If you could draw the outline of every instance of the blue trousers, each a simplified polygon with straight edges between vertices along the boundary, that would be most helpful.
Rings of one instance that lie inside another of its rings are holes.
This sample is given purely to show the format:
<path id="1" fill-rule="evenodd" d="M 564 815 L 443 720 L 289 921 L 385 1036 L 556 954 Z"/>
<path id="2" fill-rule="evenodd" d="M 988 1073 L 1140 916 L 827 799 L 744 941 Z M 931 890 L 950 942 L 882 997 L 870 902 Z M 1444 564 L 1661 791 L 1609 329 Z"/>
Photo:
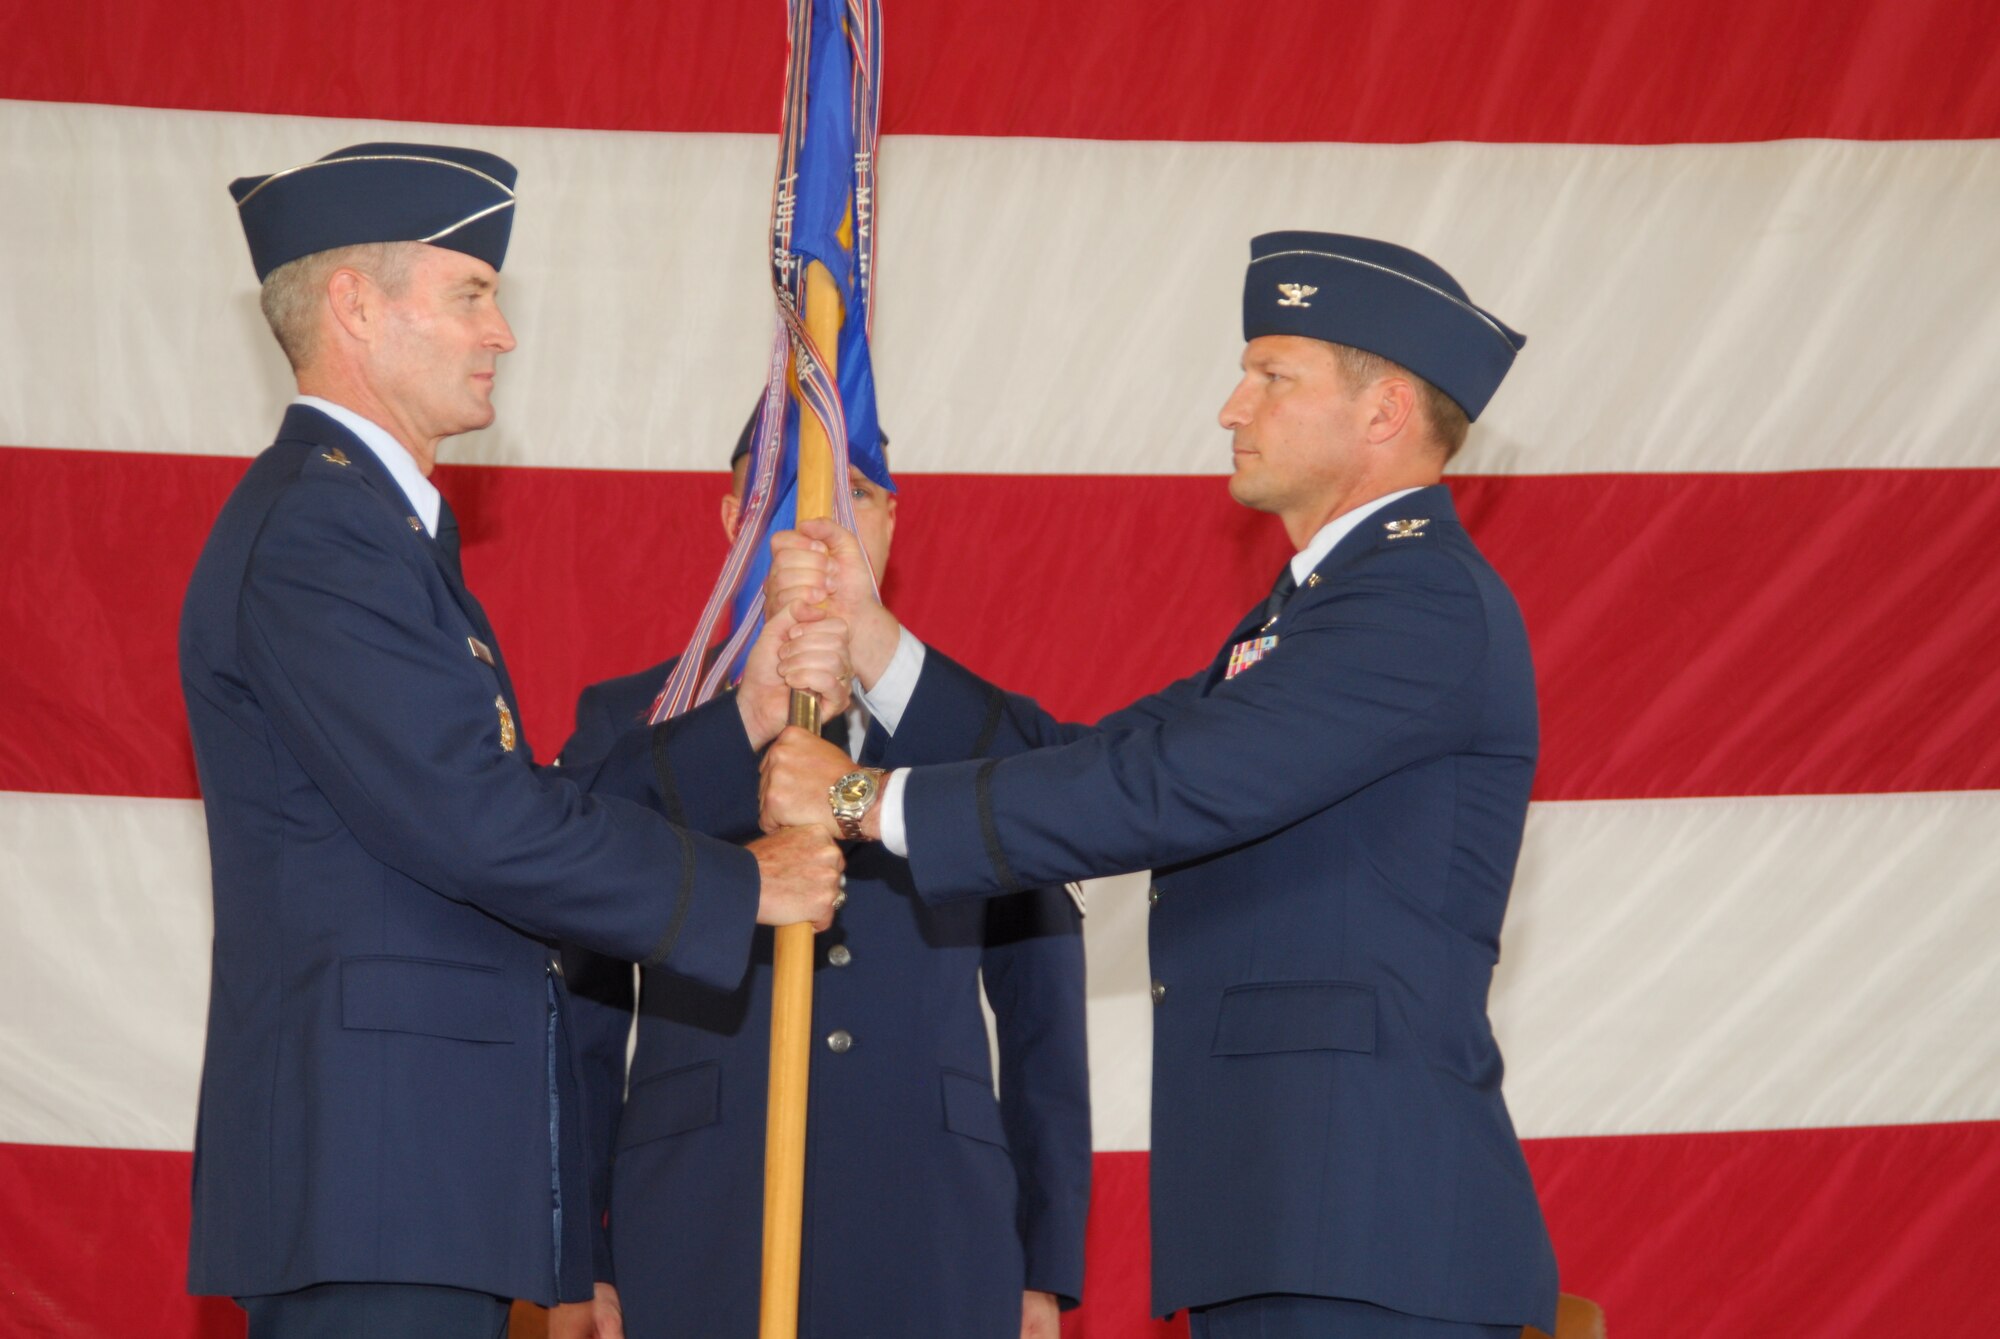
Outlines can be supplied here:
<path id="1" fill-rule="evenodd" d="M 1447 1321 L 1407 1314 L 1355 1300 L 1288 1295 L 1265 1295 L 1190 1310 L 1191 1339 L 1520 1339 L 1520 1325 L 1491 1325 Z"/>
<path id="2" fill-rule="evenodd" d="M 462 1289 L 421 1285 L 344 1283 L 319 1285 L 287 1293 L 236 1298 L 249 1317 L 248 1339 L 507 1339 L 510 1300 Z"/>

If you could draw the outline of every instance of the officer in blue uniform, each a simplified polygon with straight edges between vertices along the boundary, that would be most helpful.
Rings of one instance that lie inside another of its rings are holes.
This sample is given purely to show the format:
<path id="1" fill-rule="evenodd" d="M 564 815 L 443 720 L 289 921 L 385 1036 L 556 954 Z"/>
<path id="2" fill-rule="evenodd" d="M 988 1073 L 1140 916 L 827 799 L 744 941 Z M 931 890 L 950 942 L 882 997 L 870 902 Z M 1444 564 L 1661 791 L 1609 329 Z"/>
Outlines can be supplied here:
<path id="1" fill-rule="evenodd" d="M 207 819 L 216 907 L 211 996 L 193 1183 L 190 1291 L 238 1297 L 255 1339 L 490 1339 L 504 1332 L 509 1298 L 583 1301 L 592 1293 L 583 1109 L 556 941 L 574 941 L 727 991 L 746 971 L 756 922 L 830 921 L 841 860 L 829 838 L 747 848 L 691 833 L 626 800 L 593 797 L 532 760 L 500 643 L 460 573 L 457 524 L 428 477 L 441 439 L 489 423 L 495 361 L 515 343 L 495 299 L 515 201 L 513 166 L 489 154 L 442 146 L 370 143 L 233 187 L 270 321 L 296 373 L 300 395 L 218 516 L 185 595 L 179 659 Z M 776 732 L 786 691 L 773 674 L 746 685 L 733 704 L 739 749 Z M 818 648 L 783 616 L 771 625 L 787 659 L 837 694 L 846 684 L 837 636 Z M 670 765 L 698 768 L 678 741 L 638 739 Z"/>
<path id="2" fill-rule="evenodd" d="M 1537 710 L 1527 637 L 1514 599 L 1461 527 L 1439 474 L 1525 342 L 1423 255 L 1369 238 L 1289 231 L 1255 238 L 1245 284 L 1243 377 L 1220 414 L 1233 436 L 1232 496 L 1282 519 L 1297 551 L 1268 599 L 1244 616 L 1208 667 L 1089 728 L 1060 725 L 1025 699 L 1010 697 L 1001 736 L 1047 747 L 1012 758 L 901 771 L 857 784 L 804 732 L 786 732 L 766 755 L 766 822 L 829 821 L 830 807 L 865 808 L 860 829 L 907 855 L 918 894 L 939 905 L 1057 879 L 1153 868 L 1154 1066 L 1152 1184 L 1154 1310 L 1190 1309 L 1195 1339 L 1516 1336 L 1526 1322 L 1553 1329 L 1557 1273 L 1533 1186 L 1501 1095 L 1501 1061 L 1484 1008 L 1537 760 Z M 885 729 L 927 731 L 993 692 L 971 674 L 902 635 L 885 658 L 888 619 L 854 577 L 853 540 L 830 526 L 785 539 L 780 558 L 807 596 L 830 585 L 852 626 L 855 667 Z M 922 661 L 905 702 L 883 689 L 899 659 Z"/>
<path id="3" fill-rule="evenodd" d="M 807 1339 L 1056 1339 L 1059 1309 L 1081 1297 L 1091 1161 L 1080 909 L 1061 887 L 933 907 L 914 895 L 905 862 L 867 844 L 850 853 L 847 902 L 817 946 L 800 1334 Z M 753 1335 L 758 1323 L 772 937 L 759 931 L 749 976 L 730 990 L 645 968 L 635 998 L 631 966 L 577 950 L 566 951 L 576 1030 L 594 1122 L 593 1180 L 610 1186 L 609 1230 L 598 1256 L 603 1307 L 620 1307 L 627 1339 Z M 739 841 L 757 836 L 756 759 L 746 747 L 725 767 L 708 748 L 709 771 L 672 777 L 670 817 Z M 563 765 L 596 774 L 592 760 L 646 715 L 673 662 L 586 689 Z M 998 729 L 997 698 L 973 708 L 971 737 L 930 744 L 919 730 L 871 730 L 860 705 L 827 727 L 858 758 L 891 765 L 977 756 Z M 856 452 L 850 480 L 858 534 L 877 575 L 886 571 L 898 500 L 881 454 Z M 734 487 L 723 503 L 724 526 L 733 539 L 747 462 L 748 425 L 733 457 Z M 996 1014 L 1001 1082 L 997 1105 L 980 1000 L 981 981 Z M 630 797 L 651 802 L 659 794 L 651 769 L 637 769 Z M 635 1007 L 638 1019 L 628 1098 L 626 1054 Z M 686 1230 L 691 1205 L 701 1213 L 701 1232 Z"/>

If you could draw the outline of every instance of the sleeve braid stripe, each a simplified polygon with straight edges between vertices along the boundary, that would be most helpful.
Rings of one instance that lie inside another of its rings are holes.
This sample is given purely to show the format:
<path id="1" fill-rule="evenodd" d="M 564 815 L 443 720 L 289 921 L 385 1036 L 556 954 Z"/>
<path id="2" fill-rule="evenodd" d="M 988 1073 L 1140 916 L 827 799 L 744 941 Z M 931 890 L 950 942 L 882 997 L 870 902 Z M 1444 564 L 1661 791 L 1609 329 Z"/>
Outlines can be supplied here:
<path id="1" fill-rule="evenodd" d="M 975 782 L 975 795 L 984 847 L 1003 892 L 1012 893 L 1022 891 L 1023 886 L 1015 875 L 1000 845 L 991 800 L 991 777 L 999 759 L 988 759 L 977 772 Z"/>
<path id="2" fill-rule="evenodd" d="M 672 951 L 685 921 L 691 897 L 696 864 L 694 845 L 685 829 L 677 825 L 673 828 L 681 850 L 679 890 L 673 914 L 665 931 L 642 965 L 650 967 L 660 965 Z"/>
<path id="3" fill-rule="evenodd" d="M 980 732 L 973 746 L 971 757 L 984 757 L 991 748 L 999 727 L 1003 708 L 1003 700 L 1000 693 L 989 688 L 986 695 L 986 710 Z"/>

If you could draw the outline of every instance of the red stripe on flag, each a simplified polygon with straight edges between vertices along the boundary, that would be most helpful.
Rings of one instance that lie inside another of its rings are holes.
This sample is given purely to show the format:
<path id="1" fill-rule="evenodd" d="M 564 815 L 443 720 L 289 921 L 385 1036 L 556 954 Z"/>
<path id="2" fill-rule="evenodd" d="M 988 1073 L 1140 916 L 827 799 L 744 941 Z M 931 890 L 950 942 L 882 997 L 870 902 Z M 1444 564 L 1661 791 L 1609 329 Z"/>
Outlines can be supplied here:
<path id="1" fill-rule="evenodd" d="M 1063 0 L 901 0 L 885 18 L 885 132 L 1162 140 L 1669 143 L 1815 137 L 1870 139 L 1980 138 L 2000 134 L 2000 81 L 1987 6 L 1936 0 L 1553 0 L 1533 8 L 1428 0 L 1250 9 L 1202 0 L 1102 0 L 1082 11 Z M 0 96 L 56 101 L 457 123 L 664 131 L 775 132 L 785 56 L 782 6 L 581 0 L 555 8 L 529 0 L 496 0 L 472 22 L 397 0 L 350 0 L 341 6 L 190 6 L 170 0 L 77 0 L 12 6 L 0 23 Z"/>
<path id="2" fill-rule="evenodd" d="M 0 1335 L 81 1339 L 241 1339 L 245 1331 L 243 1312 L 227 1299 L 187 1297 L 186 1282 L 192 1160 L 191 1154 L 0 1143 Z"/>
<path id="3" fill-rule="evenodd" d="M 2000 567 L 1989 556 L 2000 521 L 2000 470 L 1468 478 L 1454 484 L 1467 523 L 1520 598 L 1534 641 L 1543 711 L 1542 799 L 2000 789 Z M 1288 548 L 1276 523 L 1234 506 L 1220 479 L 1193 477 L 906 475 L 889 596 L 912 629 L 934 646 L 1069 717 L 1088 720 L 1207 663 L 1240 614 L 1265 593 Z M 175 668 L 178 603 L 208 524 L 245 464 L 237 459 L 0 449 L 0 645 L 0 789 L 187 797 L 196 790 Z M 723 476 L 443 466 L 438 475 L 466 529 L 466 567 L 505 644 L 537 755 L 550 757 L 568 733 L 575 694 L 587 682 L 643 667 L 677 650 L 723 557 L 716 511 Z"/>
<path id="4" fill-rule="evenodd" d="M 1974 1332 L 1991 1309 L 1991 1261 L 2000 1256 L 2000 1121 L 1952 1124 L 1528 1141 L 1527 1150 L 1556 1246 L 1565 1290 L 1599 1302 L 1619 1339 L 1676 1339 L 1684 1335 L 1960 1334 Z M 229 1303 L 183 1296 L 190 1155 L 0 1144 L 0 1255 L 8 1264 L 0 1333 L 88 1339 L 238 1339 L 241 1317 Z M 1100 1153 L 1095 1158 L 1084 1305 L 1065 1319 L 1065 1339 L 1166 1339 L 1186 1333 L 1182 1323 L 1149 1319 L 1147 1153 Z"/>
<path id="5" fill-rule="evenodd" d="M 1622 1339 L 1674 1339 L 1689 1335 L 1953 1335 L 1981 1333 L 1993 1310 L 1993 1262 L 2000 1254 L 2000 1121 L 1925 1125 L 1527 1141 L 1527 1153 L 1555 1242 L 1564 1290 L 1589 1297 L 1605 1307 L 1608 1331 Z"/>

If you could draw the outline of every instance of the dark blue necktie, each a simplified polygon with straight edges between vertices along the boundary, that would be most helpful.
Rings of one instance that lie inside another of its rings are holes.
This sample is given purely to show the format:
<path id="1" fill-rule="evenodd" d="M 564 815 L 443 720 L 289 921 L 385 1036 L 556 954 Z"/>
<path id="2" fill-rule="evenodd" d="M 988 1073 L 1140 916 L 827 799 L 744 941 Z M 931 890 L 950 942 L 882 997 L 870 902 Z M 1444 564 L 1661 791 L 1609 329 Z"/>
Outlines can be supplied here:
<path id="1" fill-rule="evenodd" d="M 448 569 L 462 589 L 465 585 L 460 556 L 460 531 L 450 504 L 440 496 L 440 504 L 436 540 L 444 556 Z"/>
<path id="2" fill-rule="evenodd" d="M 1299 586 L 1288 561 L 1282 570 L 1265 604 L 1263 614 L 1263 623 L 1266 627 L 1278 617 L 1285 604 Z"/>

